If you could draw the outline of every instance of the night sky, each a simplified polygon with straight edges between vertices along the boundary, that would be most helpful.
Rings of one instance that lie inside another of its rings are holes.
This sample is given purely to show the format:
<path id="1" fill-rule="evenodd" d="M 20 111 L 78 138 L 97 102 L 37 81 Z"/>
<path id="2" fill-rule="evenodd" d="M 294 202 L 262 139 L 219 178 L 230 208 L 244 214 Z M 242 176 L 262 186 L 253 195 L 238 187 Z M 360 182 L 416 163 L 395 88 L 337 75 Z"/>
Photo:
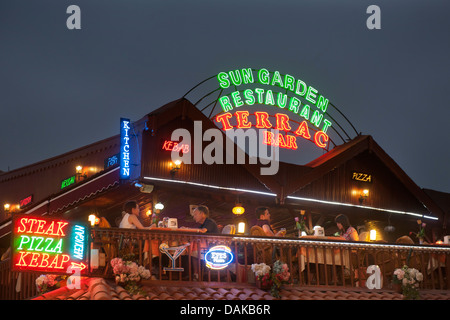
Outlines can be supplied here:
<path id="1" fill-rule="evenodd" d="M 137 120 L 158 107 L 181 97 L 197 83 L 219 72 L 248 67 L 278 70 L 302 79 L 316 88 L 344 113 L 362 134 L 371 134 L 376 141 L 420 187 L 450 193 L 450 136 L 447 126 L 450 115 L 448 100 L 450 81 L 450 18 L 450 1 L 417 1 L 409 0 L 370 1 L 358 0 L 322 1 L 286 0 L 268 1 L 155 1 L 134 0 L 126 1 L 55 1 L 24 1 L 2 0 L 0 4 L 0 171 L 13 170 L 72 150 L 117 134 L 120 116 Z M 373 3 L 381 8 L 381 29 L 368 30 L 366 24 L 369 15 L 366 10 Z M 71 4 L 81 8 L 81 30 L 69 30 L 65 22 L 71 14 L 65 12 Z"/>

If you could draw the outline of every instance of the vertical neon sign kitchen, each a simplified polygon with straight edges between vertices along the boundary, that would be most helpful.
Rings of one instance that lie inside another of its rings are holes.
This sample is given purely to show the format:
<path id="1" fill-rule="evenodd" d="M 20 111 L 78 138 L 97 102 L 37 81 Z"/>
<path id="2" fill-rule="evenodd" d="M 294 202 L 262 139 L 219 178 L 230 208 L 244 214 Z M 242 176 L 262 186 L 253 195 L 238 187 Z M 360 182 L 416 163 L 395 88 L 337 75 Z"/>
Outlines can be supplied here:
<path id="1" fill-rule="evenodd" d="M 129 132 L 130 128 L 129 123 L 130 125 L 130 119 L 120 118 L 120 135 L 121 141 L 120 148 L 120 179 L 129 179 L 130 175 L 130 148 L 129 139 L 130 141 Z"/>

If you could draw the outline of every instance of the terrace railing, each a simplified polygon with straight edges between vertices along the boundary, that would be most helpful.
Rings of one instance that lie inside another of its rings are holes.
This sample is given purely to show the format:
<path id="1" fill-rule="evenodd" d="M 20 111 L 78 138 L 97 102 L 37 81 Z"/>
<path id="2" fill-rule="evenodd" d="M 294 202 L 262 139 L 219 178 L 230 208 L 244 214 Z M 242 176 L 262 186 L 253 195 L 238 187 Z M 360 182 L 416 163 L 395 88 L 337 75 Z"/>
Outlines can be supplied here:
<path id="1" fill-rule="evenodd" d="M 110 261 L 117 257 L 134 260 L 151 271 L 151 280 L 176 282 L 182 285 L 187 282 L 198 281 L 227 285 L 254 285 L 255 277 L 250 266 L 255 263 L 264 263 L 271 266 L 276 259 L 287 264 L 290 273 L 289 284 L 293 286 L 350 287 L 358 287 L 365 288 L 369 275 L 366 270 L 372 265 L 377 265 L 381 273 L 382 289 L 391 289 L 394 270 L 406 264 L 419 270 L 423 275 L 423 280 L 420 284 L 421 289 L 450 290 L 450 246 L 438 245 L 407 245 L 361 242 L 351 242 L 321 239 L 307 239 L 279 238 L 227 235 L 207 235 L 180 231 L 136 230 L 113 228 L 92 228 L 91 235 L 90 277 L 114 278 Z M 11 272 L 11 262 L 8 260 L 0 262 L 0 299 L 27 299 L 37 295 L 35 280 L 40 274 Z M 215 245 L 225 245 L 229 247 L 234 256 L 233 262 L 223 270 L 213 270 L 205 266 L 204 255 L 207 250 Z M 185 246 L 185 250 L 175 261 L 175 266 L 166 254 L 159 249 L 165 246 L 170 249 Z M 167 268 L 184 268 L 176 271 L 168 271 Z"/>
<path id="2" fill-rule="evenodd" d="M 409 245 L 328 240 L 318 238 L 314 239 L 277 238 L 229 235 L 206 235 L 186 232 L 135 230 L 109 228 L 107 229 L 92 229 L 93 248 L 97 247 L 103 259 L 100 267 L 91 271 L 93 275 L 104 276 L 112 276 L 112 269 L 109 263 L 112 258 L 122 255 L 134 254 L 136 262 L 149 268 L 154 279 L 165 281 L 190 281 L 198 279 L 193 275 L 197 272 L 199 281 L 243 283 L 255 283 L 255 278 L 250 266 L 255 263 L 265 263 L 271 266 L 275 260 L 280 260 L 287 264 L 291 275 L 289 283 L 294 285 L 366 287 L 366 281 L 370 275 L 366 272 L 370 265 L 377 265 L 381 272 L 383 288 L 390 289 L 394 270 L 407 264 L 423 273 L 422 289 L 450 290 L 450 246 L 436 245 Z M 207 249 L 217 245 L 227 245 L 234 254 L 234 262 L 222 270 L 212 270 L 206 267 L 203 258 Z M 176 266 L 185 269 L 182 271 L 163 271 L 172 265 L 169 258 L 158 249 L 163 243 L 172 248 L 187 244 L 186 250 L 176 260 Z"/>

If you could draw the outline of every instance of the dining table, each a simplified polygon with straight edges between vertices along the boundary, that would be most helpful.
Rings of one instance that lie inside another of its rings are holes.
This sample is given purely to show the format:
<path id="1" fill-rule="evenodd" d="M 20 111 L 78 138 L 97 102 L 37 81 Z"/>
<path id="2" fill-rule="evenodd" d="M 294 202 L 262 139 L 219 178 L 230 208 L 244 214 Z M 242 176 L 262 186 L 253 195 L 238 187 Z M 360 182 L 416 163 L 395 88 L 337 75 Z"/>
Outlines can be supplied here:
<path id="1" fill-rule="evenodd" d="M 299 266 L 301 271 L 305 270 L 306 263 L 309 263 L 325 265 L 336 265 L 343 266 L 348 269 L 350 269 L 350 251 L 340 248 L 325 248 L 308 244 L 300 247 L 297 254 L 300 262 Z M 343 237 L 318 236 L 308 235 L 306 236 L 300 236 L 299 239 L 308 240 L 314 240 L 318 241 L 325 240 L 339 240 L 346 241 Z"/>
<path id="2" fill-rule="evenodd" d="M 152 227 L 148 230 L 157 231 L 167 231 L 175 233 L 200 233 L 198 228 L 181 227 L 177 228 L 162 227 Z M 181 244 L 178 241 L 172 241 L 169 243 L 166 241 L 154 240 L 150 240 L 151 249 L 152 257 L 158 256 L 160 251 L 160 245 L 163 243 L 167 243 L 171 247 L 176 247 Z M 198 251 L 196 242 L 193 242 L 191 248 L 191 252 L 195 252 Z M 146 239 L 143 252 L 147 252 L 150 249 L 148 241 Z M 186 243 L 182 243 L 181 245 L 183 245 Z"/>

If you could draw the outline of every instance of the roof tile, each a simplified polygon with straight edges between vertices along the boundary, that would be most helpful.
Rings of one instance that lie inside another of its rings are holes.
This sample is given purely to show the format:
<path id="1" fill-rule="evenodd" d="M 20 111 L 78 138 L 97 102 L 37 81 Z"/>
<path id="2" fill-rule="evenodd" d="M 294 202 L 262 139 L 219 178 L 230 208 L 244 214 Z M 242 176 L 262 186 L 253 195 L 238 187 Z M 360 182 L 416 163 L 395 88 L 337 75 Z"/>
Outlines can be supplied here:
<path id="1" fill-rule="evenodd" d="M 136 294 L 131 296 L 123 287 L 117 285 L 112 281 L 98 278 L 90 279 L 84 281 L 81 289 L 75 290 L 70 290 L 66 287 L 58 289 L 35 298 L 39 300 L 149 300 L 272 300 L 274 299 L 269 292 L 251 286 L 239 287 L 227 287 L 226 284 L 219 284 L 214 287 L 206 287 L 204 283 L 191 283 L 180 286 L 177 284 L 159 285 L 162 283 L 149 281 L 145 282 L 143 288 L 147 295 Z M 401 294 L 388 290 L 381 290 L 373 291 L 363 288 L 317 287 L 309 287 L 285 286 L 280 290 L 281 300 L 402 300 L 403 296 Z M 422 300 L 450 300 L 450 290 L 423 290 L 420 292 Z"/>

